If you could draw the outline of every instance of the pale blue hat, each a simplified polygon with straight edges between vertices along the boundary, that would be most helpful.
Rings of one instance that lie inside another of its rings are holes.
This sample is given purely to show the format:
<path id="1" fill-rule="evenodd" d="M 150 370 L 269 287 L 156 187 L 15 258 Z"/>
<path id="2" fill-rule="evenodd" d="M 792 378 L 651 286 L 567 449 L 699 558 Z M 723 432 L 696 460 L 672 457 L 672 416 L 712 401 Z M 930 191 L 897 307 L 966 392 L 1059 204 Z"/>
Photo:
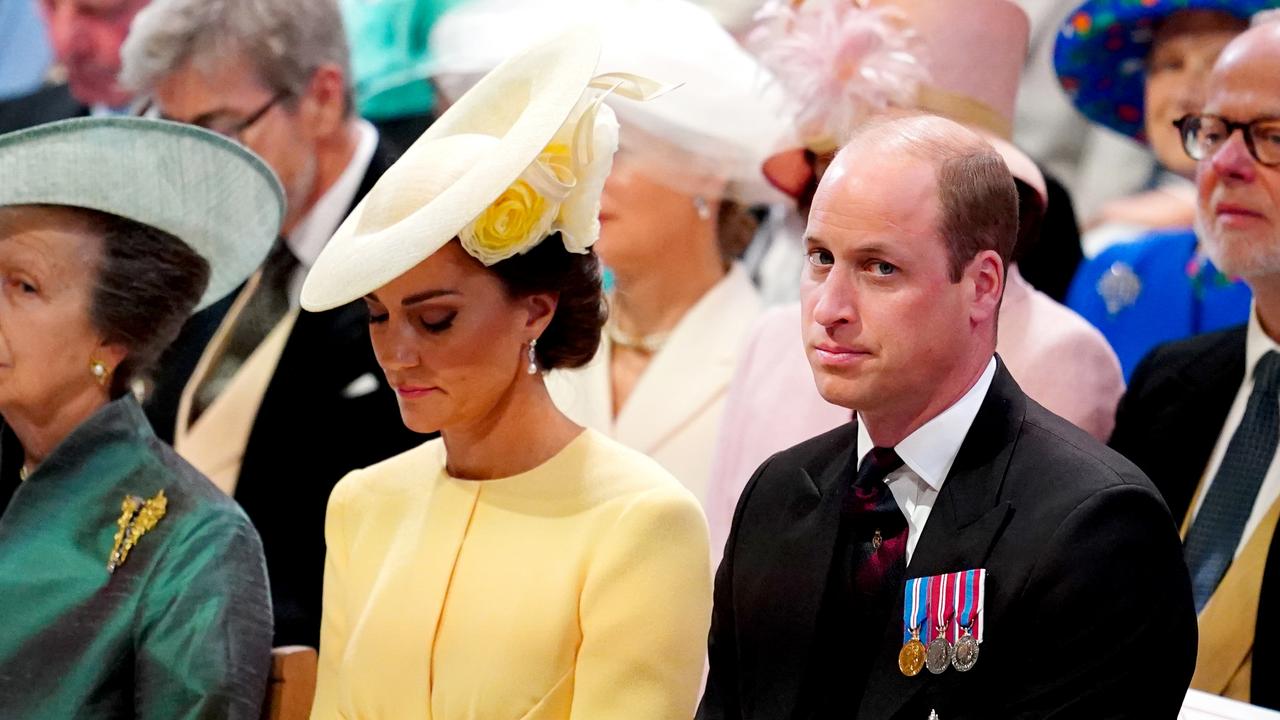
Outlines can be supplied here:
<path id="1" fill-rule="evenodd" d="M 263 262 L 277 238 L 285 211 L 285 195 L 274 173 L 258 156 L 227 138 L 194 126 L 153 119 L 104 117 L 63 120 L 0 136 L 0 206 L 43 204 L 77 207 L 109 213 L 162 230 L 180 239 L 210 263 L 210 282 L 197 308 L 203 308 L 234 290 Z"/>

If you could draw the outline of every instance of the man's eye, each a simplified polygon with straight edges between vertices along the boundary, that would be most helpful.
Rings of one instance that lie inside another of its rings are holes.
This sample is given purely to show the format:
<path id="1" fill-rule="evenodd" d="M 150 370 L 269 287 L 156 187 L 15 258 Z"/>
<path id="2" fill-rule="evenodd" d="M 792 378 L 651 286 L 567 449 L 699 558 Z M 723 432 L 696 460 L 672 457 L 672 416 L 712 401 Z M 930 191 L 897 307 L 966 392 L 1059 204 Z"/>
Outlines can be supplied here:
<path id="1" fill-rule="evenodd" d="M 880 276 L 888 276 L 894 274 L 897 270 L 896 266 L 884 261 L 875 261 L 869 264 L 868 269 L 874 274 Z"/>
<path id="2" fill-rule="evenodd" d="M 816 248 L 808 251 L 807 258 L 809 263 L 816 266 L 829 266 L 833 264 L 834 260 L 833 255 L 826 249 Z"/>

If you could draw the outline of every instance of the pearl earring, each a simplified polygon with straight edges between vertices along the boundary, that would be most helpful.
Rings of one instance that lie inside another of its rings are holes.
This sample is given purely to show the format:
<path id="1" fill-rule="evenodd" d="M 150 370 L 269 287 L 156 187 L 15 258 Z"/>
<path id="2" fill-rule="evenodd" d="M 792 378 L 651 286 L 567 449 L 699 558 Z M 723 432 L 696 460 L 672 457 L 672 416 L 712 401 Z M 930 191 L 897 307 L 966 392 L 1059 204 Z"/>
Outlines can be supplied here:
<path id="1" fill-rule="evenodd" d="M 534 375 L 538 373 L 538 368 L 536 354 L 536 346 L 537 340 L 536 338 L 530 341 L 528 349 L 528 359 L 527 374 Z"/>
<path id="2" fill-rule="evenodd" d="M 91 373 L 100 385 L 105 386 L 110 374 L 106 365 L 101 360 L 92 360 L 89 366 Z"/>

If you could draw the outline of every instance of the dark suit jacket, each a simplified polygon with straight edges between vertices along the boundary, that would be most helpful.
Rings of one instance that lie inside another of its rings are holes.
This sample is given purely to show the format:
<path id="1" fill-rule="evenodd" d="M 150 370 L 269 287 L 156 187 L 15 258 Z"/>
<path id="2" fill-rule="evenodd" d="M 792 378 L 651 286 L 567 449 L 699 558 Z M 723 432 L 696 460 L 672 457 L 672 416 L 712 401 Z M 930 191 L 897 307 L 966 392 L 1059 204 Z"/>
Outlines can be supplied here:
<path id="1" fill-rule="evenodd" d="M 1242 326 L 1158 346 L 1138 366 L 1117 411 L 1117 423 L 1109 444 L 1133 462 L 1150 477 L 1167 502 L 1178 523 L 1185 518 L 1245 374 L 1246 354 L 1246 328 Z M 1251 702 L 1280 710 L 1280 686 L 1274 680 L 1280 676 L 1280 552 L 1280 534 L 1276 535 L 1267 558 L 1259 606 L 1252 663 Z"/>
<path id="2" fill-rule="evenodd" d="M 18 130 L 49 122 L 88 115 L 90 109 L 71 96 L 67 84 L 44 87 L 29 94 L 0 102 L 0 134 Z"/>
<path id="3" fill-rule="evenodd" d="M 945 720 L 1008 718 L 1175 718 L 1192 675 L 1196 650 L 1196 619 L 1176 528 L 1153 486 L 1132 464 L 1026 397 L 1002 364 L 943 486 L 906 572 L 908 578 L 976 568 L 988 569 L 984 640 L 978 665 L 970 672 L 904 677 L 896 665 L 902 642 L 901 620 L 865 633 L 865 641 L 879 646 L 861 704 L 843 717 L 925 720 L 933 709 Z M 853 478 L 856 427 L 851 423 L 774 456 L 757 470 L 740 500 L 717 579 L 710 643 L 710 675 L 698 718 L 772 719 L 817 717 L 811 679 L 828 661 L 814 632 L 831 563 L 842 496 Z M 902 617 L 900 588 L 895 618 Z"/>
<path id="4" fill-rule="evenodd" d="M 347 472 L 370 465 L 418 445 L 428 439 L 404 428 L 396 398 L 373 354 L 367 330 L 367 310 L 361 300 L 326 312 L 301 312 L 286 342 L 277 367 L 265 393 L 246 446 L 235 496 L 255 525 L 263 541 L 275 615 L 275 645 L 318 645 L 324 566 L 324 518 L 330 490 Z M 183 331 L 191 347 L 171 347 L 171 353 L 189 362 L 167 368 L 172 373 L 156 385 L 171 390 L 153 395 L 149 415 L 154 422 L 168 422 L 167 435 L 172 438 L 177 401 L 200 355 L 227 308 L 214 305 L 215 320 L 196 315 Z M 361 199 L 396 158 L 381 143 L 355 199 Z M 349 398 L 344 390 L 367 374 L 377 383 L 373 392 Z"/>

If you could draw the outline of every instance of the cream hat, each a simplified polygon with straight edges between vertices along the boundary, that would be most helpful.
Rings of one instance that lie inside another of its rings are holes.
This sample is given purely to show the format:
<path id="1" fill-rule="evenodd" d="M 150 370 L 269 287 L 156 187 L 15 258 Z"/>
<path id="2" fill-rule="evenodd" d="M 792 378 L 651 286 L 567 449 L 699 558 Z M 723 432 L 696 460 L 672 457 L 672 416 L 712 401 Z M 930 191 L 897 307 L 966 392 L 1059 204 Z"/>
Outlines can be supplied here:
<path id="1" fill-rule="evenodd" d="M 193 126 L 143 118 L 79 118 L 46 124 L 0 136 L 0 207 L 39 204 L 70 206 L 105 212 L 162 230 L 180 239 L 210 263 L 210 282 L 197 308 L 203 308 L 234 290 L 262 263 L 276 239 L 285 211 L 284 193 L 274 173 L 256 155 L 227 138 Z"/>
<path id="2" fill-rule="evenodd" d="M 631 75 L 594 75 L 602 44 L 596 30 L 580 26 L 505 61 L 454 103 L 380 179 L 332 237 L 307 276 L 300 302 L 306 310 L 321 311 L 358 299 L 402 275 L 457 237 L 468 252 L 486 265 L 526 252 L 557 231 L 569 252 L 585 252 L 597 240 L 600 195 L 617 145 L 617 122 L 601 100 L 609 92 L 639 99 L 655 97 L 669 88 Z"/>
<path id="3" fill-rule="evenodd" d="M 622 123 L 621 147 L 630 167 L 640 169 L 647 178 L 689 195 L 718 195 L 722 190 L 730 199 L 749 204 L 782 200 L 760 172 L 763 161 L 789 138 L 793 113 L 788 96 L 761 65 L 702 7 L 687 0 L 467 0 L 444 13 L 432 29 L 430 70 L 445 100 L 456 97 L 503 59 L 502 49 L 522 47 L 555 32 L 566 16 L 599 28 L 604 42 L 599 67 L 602 72 L 622 70 L 681 84 L 678 89 L 652 102 L 638 103 L 622 97 L 610 97 L 607 102 Z"/>

